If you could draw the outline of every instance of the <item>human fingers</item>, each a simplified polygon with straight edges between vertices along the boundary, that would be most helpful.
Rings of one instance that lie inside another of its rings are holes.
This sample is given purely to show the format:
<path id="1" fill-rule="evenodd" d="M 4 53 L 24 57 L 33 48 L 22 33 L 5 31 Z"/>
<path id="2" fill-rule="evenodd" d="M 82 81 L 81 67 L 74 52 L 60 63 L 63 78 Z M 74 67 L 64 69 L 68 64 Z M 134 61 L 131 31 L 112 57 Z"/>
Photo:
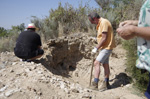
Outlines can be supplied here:
<path id="1" fill-rule="evenodd" d="M 119 36 L 123 38 L 124 39 L 126 39 L 127 36 L 126 31 L 124 27 L 120 27 L 122 28 L 119 28 L 116 30 Z"/>
<path id="2" fill-rule="evenodd" d="M 126 21 L 122 22 L 119 24 L 119 27 L 123 27 L 126 23 Z"/>
<path id="3" fill-rule="evenodd" d="M 119 24 L 119 27 L 123 27 L 128 25 L 132 25 L 133 23 L 133 21 L 131 20 L 127 20 L 122 22 Z"/>
<path id="4" fill-rule="evenodd" d="M 119 28 L 116 30 L 119 36 L 124 39 L 127 40 L 127 39 L 124 35 L 121 28 Z"/>
<path id="5" fill-rule="evenodd" d="M 125 22 L 121 22 L 119 25 L 119 29 L 121 27 L 123 27 L 124 23 Z"/>
<path id="6" fill-rule="evenodd" d="M 119 28 L 116 30 L 119 35 L 121 35 L 121 28 Z"/>
<path id="7" fill-rule="evenodd" d="M 128 25 L 129 26 L 125 26 L 121 28 L 119 28 L 116 30 L 120 37 L 121 37 L 126 40 L 127 40 L 131 39 L 135 37 L 134 33 L 132 31 L 132 26 Z"/>

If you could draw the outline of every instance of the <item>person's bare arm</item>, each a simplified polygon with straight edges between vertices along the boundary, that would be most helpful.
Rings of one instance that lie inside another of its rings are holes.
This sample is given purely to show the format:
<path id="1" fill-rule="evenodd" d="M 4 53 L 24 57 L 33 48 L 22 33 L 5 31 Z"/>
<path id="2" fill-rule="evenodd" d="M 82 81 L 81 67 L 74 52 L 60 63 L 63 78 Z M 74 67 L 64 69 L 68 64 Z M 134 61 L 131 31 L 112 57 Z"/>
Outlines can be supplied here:
<path id="1" fill-rule="evenodd" d="M 133 29 L 136 36 L 141 37 L 145 39 L 150 40 L 150 27 L 132 27 L 135 29 Z"/>
<path id="2" fill-rule="evenodd" d="M 96 47 L 97 49 L 101 48 L 102 44 L 103 45 L 107 38 L 107 32 L 103 32 L 102 35 L 102 39 L 101 40 Z"/>
<path id="3" fill-rule="evenodd" d="M 129 26 L 125 26 L 117 29 L 118 34 L 124 39 L 127 40 L 131 39 L 136 36 L 139 37 L 141 37 L 145 39 L 150 40 L 150 27 L 139 27 L 131 25 L 127 25 Z"/>

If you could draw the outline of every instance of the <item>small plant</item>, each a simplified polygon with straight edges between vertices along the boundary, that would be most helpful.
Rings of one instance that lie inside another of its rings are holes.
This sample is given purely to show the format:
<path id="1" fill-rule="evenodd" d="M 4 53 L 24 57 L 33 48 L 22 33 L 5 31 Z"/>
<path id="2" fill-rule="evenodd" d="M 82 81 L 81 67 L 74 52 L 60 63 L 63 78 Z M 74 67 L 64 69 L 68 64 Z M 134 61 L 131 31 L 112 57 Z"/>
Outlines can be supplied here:
<path id="1" fill-rule="evenodd" d="M 127 70 L 133 78 L 134 84 L 137 88 L 144 92 L 146 90 L 148 83 L 149 79 L 148 74 L 148 72 L 143 74 L 141 74 L 141 70 L 137 68 L 136 67 L 137 52 L 137 50 L 136 39 L 134 39 L 127 41 L 123 41 L 123 47 L 127 50 L 127 54 L 126 58 L 127 56 L 127 61 L 126 66 L 127 64 Z"/>

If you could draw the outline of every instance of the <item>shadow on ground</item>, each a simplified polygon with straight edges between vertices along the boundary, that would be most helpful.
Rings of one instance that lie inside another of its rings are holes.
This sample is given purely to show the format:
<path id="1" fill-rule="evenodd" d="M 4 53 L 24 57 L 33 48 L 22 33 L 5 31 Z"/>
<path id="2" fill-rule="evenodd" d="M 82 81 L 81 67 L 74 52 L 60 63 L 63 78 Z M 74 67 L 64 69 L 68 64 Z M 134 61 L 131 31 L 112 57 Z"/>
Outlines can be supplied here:
<path id="1" fill-rule="evenodd" d="M 83 58 L 77 58 L 79 59 L 73 62 L 72 61 L 72 65 L 68 65 L 66 66 L 63 62 L 59 62 L 61 63 L 56 65 L 58 66 L 50 66 L 50 61 L 45 59 L 46 58 L 42 58 L 39 60 L 35 60 L 34 63 L 40 63 L 48 70 L 52 73 L 56 75 L 60 75 L 64 77 L 70 77 L 69 72 L 72 71 L 76 70 L 76 68 L 77 62 L 81 60 Z M 46 56 L 49 57 L 50 57 L 51 56 Z M 47 58 L 49 59 L 51 58 Z"/>
<path id="2" fill-rule="evenodd" d="M 112 89 L 119 87 L 124 86 L 131 83 L 132 78 L 130 77 L 125 73 L 121 73 L 117 75 L 116 76 L 115 78 L 110 80 L 110 82 L 115 82 L 111 85 Z"/>

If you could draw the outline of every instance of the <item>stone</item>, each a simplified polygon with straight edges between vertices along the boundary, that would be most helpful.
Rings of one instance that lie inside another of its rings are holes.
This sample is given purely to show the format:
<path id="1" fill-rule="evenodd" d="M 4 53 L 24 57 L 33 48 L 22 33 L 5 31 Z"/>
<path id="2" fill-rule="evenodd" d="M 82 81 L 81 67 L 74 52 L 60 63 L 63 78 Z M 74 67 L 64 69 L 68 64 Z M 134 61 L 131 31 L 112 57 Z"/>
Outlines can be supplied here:
<path id="1" fill-rule="evenodd" d="M 14 92 L 14 89 L 13 89 L 11 90 L 10 90 L 6 92 L 5 93 L 6 98 L 7 97 L 11 96 Z"/>
<path id="2" fill-rule="evenodd" d="M 7 88 L 7 86 L 5 86 L 1 88 L 0 91 L 1 92 L 5 91 Z"/>
<path id="3" fill-rule="evenodd" d="M 77 93 L 79 93 L 79 90 L 75 89 L 72 89 L 72 92 Z"/>
<path id="4" fill-rule="evenodd" d="M 92 99 L 92 96 L 91 96 L 87 94 L 85 95 L 83 95 L 82 98 L 85 98 Z"/>
<path id="5" fill-rule="evenodd" d="M 65 88 L 65 84 L 62 80 L 60 83 L 60 88 L 63 89 Z"/>
<path id="6" fill-rule="evenodd" d="M 16 65 L 17 63 L 18 62 L 13 62 L 12 65 Z"/>

